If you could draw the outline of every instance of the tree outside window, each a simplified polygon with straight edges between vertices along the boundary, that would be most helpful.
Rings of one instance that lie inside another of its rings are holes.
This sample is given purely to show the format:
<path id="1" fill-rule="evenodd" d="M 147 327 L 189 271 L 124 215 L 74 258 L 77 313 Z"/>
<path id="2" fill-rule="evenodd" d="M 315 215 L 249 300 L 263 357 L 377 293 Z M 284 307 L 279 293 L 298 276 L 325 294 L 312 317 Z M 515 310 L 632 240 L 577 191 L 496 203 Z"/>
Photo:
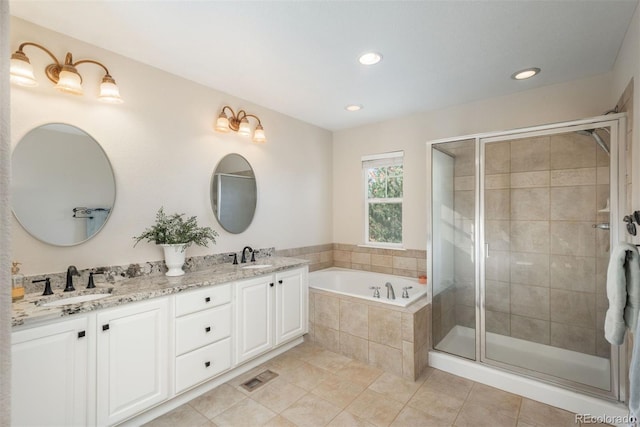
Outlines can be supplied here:
<path id="1" fill-rule="evenodd" d="M 395 157 L 384 159 L 376 159 L 372 161 L 363 160 L 363 170 L 365 178 L 366 194 L 366 231 L 365 241 L 367 244 L 397 246 L 402 244 L 403 167 L 402 158 L 395 153 L 391 153 Z"/>

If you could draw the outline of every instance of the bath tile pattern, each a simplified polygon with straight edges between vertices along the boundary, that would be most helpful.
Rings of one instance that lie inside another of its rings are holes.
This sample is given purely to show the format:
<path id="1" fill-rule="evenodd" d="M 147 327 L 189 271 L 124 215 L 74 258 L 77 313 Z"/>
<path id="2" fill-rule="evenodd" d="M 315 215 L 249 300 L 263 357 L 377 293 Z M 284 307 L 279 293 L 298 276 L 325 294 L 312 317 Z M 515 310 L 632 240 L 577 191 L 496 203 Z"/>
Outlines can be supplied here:
<path id="1" fill-rule="evenodd" d="M 375 366 L 381 369 L 412 380 L 419 376 L 426 367 L 428 358 L 431 305 L 424 299 L 404 308 L 377 302 L 364 301 L 356 298 L 338 295 L 315 289 L 310 289 L 314 306 L 313 313 L 309 320 L 310 330 L 309 338 L 319 345 L 327 349 Z M 328 311 L 335 318 L 330 321 L 326 319 Z"/>
<path id="2" fill-rule="evenodd" d="M 334 243 L 330 244 L 298 248 L 276 250 L 275 254 L 279 256 L 292 257 L 310 260 L 309 272 L 331 267 L 336 267 L 384 273 L 415 278 L 426 273 L 426 251 L 413 249 L 399 250 L 365 247 L 347 244 Z"/>
<path id="3" fill-rule="evenodd" d="M 371 427 L 402 426 L 419 427 L 470 426 L 578 426 L 572 413 L 428 367 L 415 381 L 399 376 L 325 350 L 308 341 L 270 361 L 148 423 L 145 427 L 178 426 L 223 426 L 246 427 L 271 426 L 306 426 Z M 285 372 L 294 372 L 308 366 L 308 362 L 315 359 L 338 360 L 345 363 L 326 365 L 312 376 L 323 378 L 309 389 L 302 388 L 287 379 Z M 270 369 L 280 374 L 278 378 L 251 392 L 241 389 L 240 383 L 265 369 Z"/>
<path id="4" fill-rule="evenodd" d="M 590 136 L 568 131 L 562 134 L 489 143 L 485 145 L 484 184 L 484 231 L 489 250 L 485 263 L 485 322 L 487 331 L 600 356 L 609 357 L 610 349 L 604 338 L 602 319 L 608 306 L 605 289 L 609 252 L 609 231 L 592 228 L 594 223 L 609 222 L 609 213 L 599 211 L 606 206 L 609 193 L 609 159 Z M 436 346 L 456 325 L 475 328 L 475 269 L 472 255 L 471 226 L 474 220 L 475 193 L 473 176 L 474 152 L 472 143 L 464 140 L 455 146 L 454 181 L 454 281 L 433 297 L 433 339 Z M 631 110 L 632 89 L 626 89 L 618 107 Z M 608 134 L 601 132 L 601 137 L 608 143 Z"/>

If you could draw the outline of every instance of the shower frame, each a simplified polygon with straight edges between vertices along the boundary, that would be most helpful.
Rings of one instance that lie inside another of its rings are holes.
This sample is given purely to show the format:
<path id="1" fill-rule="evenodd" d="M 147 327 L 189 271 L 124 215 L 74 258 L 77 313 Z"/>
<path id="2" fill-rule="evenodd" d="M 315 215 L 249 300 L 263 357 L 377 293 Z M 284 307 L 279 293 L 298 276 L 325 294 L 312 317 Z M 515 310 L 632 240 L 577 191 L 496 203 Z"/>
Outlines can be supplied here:
<path id="1" fill-rule="evenodd" d="M 625 402 L 628 383 L 627 342 L 620 346 L 611 345 L 610 360 L 610 369 L 611 391 L 608 391 L 490 359 L 486 357 L 485 322 L 485 265 L 486 247 L 485 243 L 484 190 L 485 147 L 487 143 L 564 133 L 596 128 L 610 127 L 610 139 L 610 244 L 612 249 L 618 242 L 628 241 L 620 222 L 626 205 L 626 191 L 624 147 L 624 139 L 626 135 L 626 113 L 618 113 L 577 120 L 502 131 L 480 133 L 428 141 L 427 146 L 427 165 L 432 166 L 432 150 L 436 144 L 475 140 L 475 187 L 473 240 L 475 244 L 473 249 L 475 281 L 475 357 L 472 362 L 488 366 L 590 395 Z M 433 278 L 433 235 L 432 198 L 427 196 L 427 275 Z M 430 166 L 428 169 L 426 186 L 431 192 L 433 179 Z M 435 348 L 435 344 L 432 339 L 432 351 L 441 352 Z M 456 357 L 464 357 L 452 354 Z"/>

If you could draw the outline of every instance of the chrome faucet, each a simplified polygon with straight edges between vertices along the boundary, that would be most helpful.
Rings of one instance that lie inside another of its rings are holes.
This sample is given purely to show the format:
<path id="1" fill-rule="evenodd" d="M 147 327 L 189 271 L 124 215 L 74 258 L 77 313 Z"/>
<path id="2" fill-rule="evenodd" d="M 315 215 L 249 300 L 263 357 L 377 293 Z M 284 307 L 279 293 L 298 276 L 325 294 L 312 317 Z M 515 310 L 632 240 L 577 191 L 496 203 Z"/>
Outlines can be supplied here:
<path id="1" fill-rule="evenodd" d="M 379 291 L 380 287 L 378 286 L 370 286 L 369 289 L 374 290 L 373 297 L 376 298 L 380 298 L 380 293 Z"/>
<path id="2" fill-rule="evenodd" d="M 248 246 L 247 246 L 243 248 L 242 252 L 241 263 L 246 263 L 247 261 L 246 254 L 246 250 L 249 250 L 250 253 L 252 253 L 252 257 L 251 261 L 255 261 L 255 254 L 252 252 L 254 252 L 252 248 Z"/>
<path id="3" fill-rule="evenodd" d="M 390 299 L 395 300 L 395 293 L 392 284 L 389 282 L 388 281 L 385 285 L 385 286 L 387 289 L 387 299 Z"/>
<path id="4" fill-rule="evenodd" d="M 73 281 L 72 276 L 80 276 L 79 272 L 75 266 L 71 265 L 72 266 L 69 266 L 67 270 L 66 281 L 66 285 L 64 291 L 64 292 L 75 291 L 75 289 L 73 285 Z"/>
<path id="5" fill-rule="evenodd" d="M 408 290 L 413 288 L 411 287 L 413 286 L 409 286 L 407 287 L 403 287 L 402 290 L 403 288 L 402 298 L 409 298 L 409 295 Z"/>

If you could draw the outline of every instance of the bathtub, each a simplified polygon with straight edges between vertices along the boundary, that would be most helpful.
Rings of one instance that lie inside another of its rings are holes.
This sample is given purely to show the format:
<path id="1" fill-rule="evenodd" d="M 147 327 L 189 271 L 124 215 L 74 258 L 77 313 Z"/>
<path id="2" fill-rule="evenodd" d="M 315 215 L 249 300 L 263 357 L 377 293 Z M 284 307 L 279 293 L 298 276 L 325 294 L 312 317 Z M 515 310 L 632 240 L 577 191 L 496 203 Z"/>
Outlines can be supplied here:
<path id="1" fill-rule="evenodd" d="M 405 277 L 358 270 L 352 270 L 332 267 L 327 269 L 315 271 L 309 274 L 309 287 L 340 294 L 401 307 L 405 307 L 427 294 L 427 285 L 420 285 L 417 279 Z M 395 292 L 395 299 L 388 299 L 385 284 L 390 282 Z M 379 287 L 380 298 L 374 297 L 374 290 L 369 288 L 373 286 Z M 402 298 L 403 290 L 407 286 L 409 298 Z"/>

